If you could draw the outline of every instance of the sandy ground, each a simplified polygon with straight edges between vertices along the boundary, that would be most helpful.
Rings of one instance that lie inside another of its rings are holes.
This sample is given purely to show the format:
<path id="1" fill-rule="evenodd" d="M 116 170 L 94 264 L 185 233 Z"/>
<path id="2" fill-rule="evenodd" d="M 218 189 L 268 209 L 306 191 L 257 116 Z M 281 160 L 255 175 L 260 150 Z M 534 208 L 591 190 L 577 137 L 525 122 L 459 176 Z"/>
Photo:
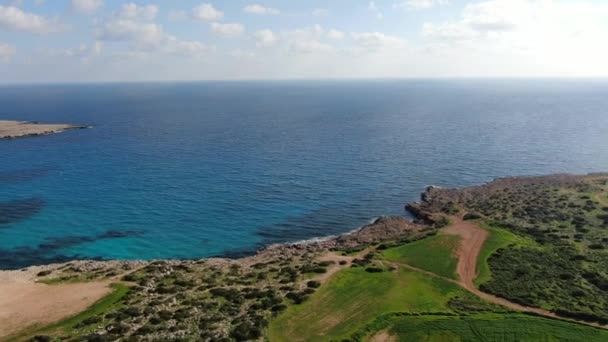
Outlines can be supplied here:
<path id="1" fill-rule="evenodd" d="M 46 324 L 54 322 L 81 312 L 111 291 L 109 281 L 54 285 L 47 285 L 34 282 L 39 269 L 33 267 L 25 271 L 0 271 L 0 340 L 4 337 L 14 334 L 27 327 L 37 324 Z"/>
<path id="2" fill-rule="evenodd" d="M 369 341 L 372 342 L 396 342 L 397 340 L 396 336 L 392 336 L 386 331 L 380 331 L 371 337 Z"/>
<path id="3" fill-rule="evenodd" d="M 83 128 L 80 126 L 65 124 L 42 124 L 19 121 L 0 120 L 0 139 L 8 139 L 21 137 L 35 135 L 43 135 L 57 133 L 70 129 Z"/>

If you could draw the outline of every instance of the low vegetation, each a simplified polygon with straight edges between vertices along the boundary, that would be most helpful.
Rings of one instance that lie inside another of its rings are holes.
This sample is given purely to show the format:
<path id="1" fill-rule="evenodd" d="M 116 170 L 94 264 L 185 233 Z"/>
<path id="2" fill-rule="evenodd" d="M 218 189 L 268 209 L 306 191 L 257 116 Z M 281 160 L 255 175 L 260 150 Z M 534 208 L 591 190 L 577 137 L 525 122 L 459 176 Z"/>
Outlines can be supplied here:
<path id="1" fill-rule="evenodd" d="M 556 176 L 504 179 L 482 186 L 463 189 L 432 189 L 425 194 L 425 202 L 420 206 L 428 212 L 441 212 L 448 202 L 464 211 L 478 213 L 491 231 L 490 239 L 486 243 L 479 261 L 480 274 L 476 282 L 482 290 L 521 304 L 548 309 L 562 316 L 607 324 L 608 319 L 608 206 L 604 199 L 608 191 L 608 175 L 598 174 L 589 176 Z"/>

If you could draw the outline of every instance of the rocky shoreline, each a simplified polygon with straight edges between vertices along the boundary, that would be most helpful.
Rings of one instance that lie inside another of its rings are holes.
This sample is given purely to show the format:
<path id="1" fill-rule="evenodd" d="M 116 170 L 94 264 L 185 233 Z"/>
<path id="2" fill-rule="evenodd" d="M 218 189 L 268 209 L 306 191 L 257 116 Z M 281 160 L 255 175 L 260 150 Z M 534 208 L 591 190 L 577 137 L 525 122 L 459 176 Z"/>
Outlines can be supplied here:
<path id="1" fill-rule="evenodd" d="M 415 216 L 414 222 L 400 216 L 381 217 L 357 230 L 337 236 L 298 242 L 269 245 L 257 251 L 254 255 L 238 258 L 213 258 L 194 260 L 97 261 L 85 260 L 39 266 L 31 266 L 20 270 L 0 271 L 0 304 L 23 294 L 23 287 L 27 286 L 41 299 L 47 299 L 50 290 L 66 291 L 47 305 L 31 303 L 31 315 L 24 315 L 21 304 L 5 305 L 4 314 L 23 316 L 21 322 L 14 320 L 12 328 L 3 333 L 7 336 L 21 330 L 38 317 L 34 313 L 51 308 L 58 303 L 79 299 L 78 291 L 91 291 L 93 301 L 107 293 L 109 284 L 130 288 L 120 301 L 126 308 L 107 312 L 83 321 L 82 326 L 65 332 L 65 337 L 86 337 L 95 340 L 101 336 L 111 340 L 121 336 L 147 336 L 154 339 L 173 339 L 189 335 L 220 340 L 246 332 L 249 340 L 259 340 L 268 326 L 269 319 L 287 308 L 287 304 L 297 305 L 303 302 L 334 273 L 346 268 L 365 267 L 368 272 L 391 271 L 375 258 L 381 251 L 423 239 L 440 233 L 440 228 L 457 229 L 466 226 L 466 220 L 480 218 L 499 226 L 517 239 L 525 239 L 544 247 L 530 250 L 535 253 L 550 253 L 554 247 L 563 249 L 563 241 L 577 239 L 585 246 L 595 242 L 595 235 L 585 236 L 564 225 L 564 235 L 556 236 L 554 227 L 547 229 L 533 228 L 543 224 L 544 216 L 555 213 L 535 210 L 537 203 L 543 207 L 555 204 L 562 214 L 587 215 L 588 225 L 602 225 L 595 216 L 598 210 L 608 211 L 608 178 L 608 174 L 599 174 L 501 178 L 485 184 L 458 189 L 429 186 L 421 195 L 419 201 L 407 204 L 404 208 Z M 478 289 L 471 283 L 474 277 L 464 278 L 471 280 L 469 290 L 497 301 L 507 301 L 518 308 L 540 308 L 535 301 L 523 302 L 500 284 L 520 285 L 519 281 L 487 281 Z M 573 318 L 588 325 L 596 325 L 604 317 L 600 308 L 591 315 L 572 307 L 564 309 L 541 310 L 544 316 Z M 603 260 L 596 257 L 603 251 L 596 248 L 582 255 L 589 267 L 598 262 L 598 275 L 589 279 L 592 283 L 603 287 Z M 548 257 L 536 258 L 521 254 L 520 263 L 534 264 L 557 259 L 564 263 L 581 263 L 583 259 L 552 254 Z M 502 254 L 527 252 L 524 246 L 518 248 L 508 245 L 490 261 L 497 263 Z M 512 279 L 510 262 L 497 269 L 495 276 Z M 531 272 L 529 282 L 544 282 L 553 272 L 538 279 Z M 565 287 L 572 286 L 559 277 L 551 280 Z M 78 313 L 84 304 L 75 302 L 71 314 Z M 600 292 L 589 285 L 586 294 L 593 296 Z M 93 334 L 87 329 L 86 324 L 100 326 Z M 583 268 L 579 266 L 571 268 L 572 273 Z M 69 315 L 53 317 L 53 322 Z M 532 225 L 525 220 L 538 220 Z M 465 259 L 477 260 L 476 256 Z"/>
<path id="2" fill-rule="evenodd" d="M 498 178 L 485 184 L 463 188 L 446 188 L 435 186 L 429 186 L 420 194 L 420 201 L 407 203 L 403 208 L 414 216 L 414 222 L 400 216 L 383 216 L 356 230 L 335 236 L 320 239 L 318 238 L 298 242 L 273 244 L 261 248 L 252 255 L 238 258 L 217 257 L 187 260 L 169 259 L 149 260 L 76 260 L 63 263 L 57 263 L 31 266 L 17 271 L 7 270 L 0 270 L 0 273 L 9 272 L 23 272 L 34 269 L 36 273 L 54 269 L 59 269 L 68 265 L 78 268 L 84 272 L 99 268 L 104 265 L 118 266 L 128 269 L 159 261 L 177 264 L 183 262 L 209 262 L 215 264 L 233 264 L 250 265 L 270 259 L 306 253 L 316 253 L 333 249 L 346 249 L 364 245 L 369 245 L 399 238 L 405 233 L 419 233 L 433 228 L 444 214 L 450 214 L 450 202 L 462 201 L 470 197 L 483 197 L 499 188 L 503 188 L 515 185 L 528 184 L 542 184 L 547 186 L 573 184 L 585 177 L 596 176 L 606 176 L 608 173 L 592 173 L 585 175 L 558 174 L 543 176 Z"/>
<path id="3" fill-rule="evenodd" d="M 61 263 L 55 263 L 44 265 L 35 265 L 17 270 L 0 270 L 0 281 L 10 273 L 20 274 L 19 278 L 23 278 L 27 273 L 30 279 L 34 280 L 38 274 L 46 276 L 57 270 L 61 270 L 69 267 L 74 271 L 80 273 L 96 271 L 103 269 L 121 269 L 126 271 L 142 267 L 148 264 L 161 261 L 173 264 L 178 264 L 186 262 L 203 262 L 218 265 L 225 265 L 238 264 L 243 266 L 250 265 L 281 257 L 286 257 L 308 253 L 318 253 L 326 250 L 335 249 L 354 248 L 358 246 L 377 243 L 398 238 L 409 232 L 418 233 L 430 227 L 412 222 L 403 217 L 397 216 L 378 217 L 374 222 L 364 226 L 354 231 L 325 239 L 315 239 L 294 243 L 284 243 L 269 245 L 258 250 L 254 255 L 238 258 L 224 258 L 218 257 L 189 260 L 171 259 L 149 260 L 77 260 Z"/>
<path id="4" fill-rule="evenodd" d="M 41 136 L 59 133 L 68 130 L 89 128 L 89 126 L 85 126 L 68 124 L 44 124 L 36 122 L 0 120 L 0 140 L 6 140 L 19 138 Z"/>

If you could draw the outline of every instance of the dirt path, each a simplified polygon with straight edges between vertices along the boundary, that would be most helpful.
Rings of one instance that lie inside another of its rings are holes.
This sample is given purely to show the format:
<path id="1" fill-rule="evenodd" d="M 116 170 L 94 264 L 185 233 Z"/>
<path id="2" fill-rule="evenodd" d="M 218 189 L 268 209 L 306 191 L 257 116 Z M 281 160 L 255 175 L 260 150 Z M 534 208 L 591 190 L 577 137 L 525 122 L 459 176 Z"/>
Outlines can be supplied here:
<path id="1" fill-rule="evenodd" d="M 477 260 L 484 243 L 489 234 L 486 230 L 482 229 L 477 225 L 471 222 L 465 221 L 457 217 L 451 217 L 452 224 L 442 231 L 444 234 L 457 235 L 461 237 L 460 245 L 456 252 L 458 258 L 457 273 L 460 280 L 455 280 L 441 276 L 429 271 L 423 270 L 407 264 L 398 263 L 398 265 L 435 277 L 457 284 L 461 286 L 470 292 L 487 301 L 496 304 L 501 305 L 516 311 L 529 312 L 537 314 L 545 317 L 564 320 L 581 323 L 606 329 L 607 327 L 599 324 L 586 322 L 563 318 L 547 310 L 521 305 L 510 301 L 481 291 L 474 285 L 474 281 L 477 276 Z"/>
<path id="2" fill-rule="evenodd" d="M 477 260 L 482 247 L 489 234 L 486 230 L 480 228 L 476 225 L 456 217 L 451 217 L 452 224 L 443 230 L 443 234 L 458 235 L 461 239 L 460 244 L 456 252 L 458 258 L 457 271 L 461 285 L 471 291 L 476 289 L 474 284 L 474 280 L 477 276 Z"/>
<path id="3" fill-rule="evenodd" d="M 4 337 L 14 334 L 30 326 L 37 325 L 43 325 L 55 322 L 83 311 L 95 302 L 111 292 L 108 281 L 53 285 L 48 285 L 35 282 L 35 275 L 28 271 L 1 271 L 0 276 L 0 340 Z"/>

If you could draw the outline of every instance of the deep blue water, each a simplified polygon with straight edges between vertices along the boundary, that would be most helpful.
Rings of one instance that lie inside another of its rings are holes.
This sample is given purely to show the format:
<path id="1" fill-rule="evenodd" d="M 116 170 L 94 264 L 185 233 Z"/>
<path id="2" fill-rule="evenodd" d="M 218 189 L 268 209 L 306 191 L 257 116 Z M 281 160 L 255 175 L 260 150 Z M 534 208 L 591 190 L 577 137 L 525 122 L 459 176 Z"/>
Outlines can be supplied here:
<path id="1" fill-rule="evenodd" d="M 315 82 L 211 82 L 201 83 L 14 86 L 0 87 L 0 118 L 94 125 L 92 129 L 72 131 L 45 137 L 0 141 L 0 269 L 75 258 L 188 258 L 245 253 L 267 243 L 301 240 L 349 231 L 380 215 L 405 215 L 403 204 L 416 199 L 425 185 L 462 186 L 485 182 L 500 176 L 608 170 L 608 81 L 559 80 L 429 81 L 401 81 Z"/>

